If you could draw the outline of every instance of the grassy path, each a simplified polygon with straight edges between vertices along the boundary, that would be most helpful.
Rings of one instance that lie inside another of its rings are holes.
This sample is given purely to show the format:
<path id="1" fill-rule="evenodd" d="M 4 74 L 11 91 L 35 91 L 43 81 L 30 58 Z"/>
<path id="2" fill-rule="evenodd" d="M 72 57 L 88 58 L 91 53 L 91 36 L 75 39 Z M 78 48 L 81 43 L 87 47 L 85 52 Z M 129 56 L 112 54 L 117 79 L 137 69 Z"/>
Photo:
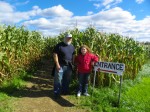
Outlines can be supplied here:
<path id="1" fill-rule="evenodd" d="M 84 112 L 84 110 L 80 109 L 79 109 L 69 100 L 69 96 L 60 96 L 62 97 L 56 100 L 53 97 L 53 77 L 50 76 L 50 71 L 51 73 L 49 62 L 50 61 L 46 61 L 40 70 L 37 71 L 30 80 L 26 83 L 26 87 L 24 89 L 16 91 L 12 94 L 13 100 L 12 107 L 13 107 L 12 111 L 15 112 Z"/>
<path id="2" fill-rule="evenodd" d="M 50 76 L 51 71 L 50 68 L 51 68 L 48 61 L 42 66 L 42 67 L 40 71 L 36 71 L 38 72 L 26 83 L 26 87 L 22 90 L 16 91 L 13 95 L 14 98 L 15 96 L 15 102 L 13 103 L 14 111 L 15 112 L 85 112 L 84 110 L 80 109 L 79 109 L 69 100 L 68 96 L 60 96 L 62 97 L 58 99 L 54 99 L 53 96 L 53 77 Z"/>
<path id="3" fill-rule="evenodd" d="M 49 76 L 42 73 L 42 77 L 33 77 L 31 82 L 28 82 L 26 88 L 24 90 L 16 91 L 13 95 L 15 98 L 13 105 L 14 109 L 14 112 L 65 112 L 70 111 L 74 112 L 75 106 L 75 105 L 70 102 L 67 97 L 68 96 L 63 96 L 59 99 L 55 100 L 53 98 L 53 94 L 51 82 L 48 77 L 46 79 L 46 76 Z"/>

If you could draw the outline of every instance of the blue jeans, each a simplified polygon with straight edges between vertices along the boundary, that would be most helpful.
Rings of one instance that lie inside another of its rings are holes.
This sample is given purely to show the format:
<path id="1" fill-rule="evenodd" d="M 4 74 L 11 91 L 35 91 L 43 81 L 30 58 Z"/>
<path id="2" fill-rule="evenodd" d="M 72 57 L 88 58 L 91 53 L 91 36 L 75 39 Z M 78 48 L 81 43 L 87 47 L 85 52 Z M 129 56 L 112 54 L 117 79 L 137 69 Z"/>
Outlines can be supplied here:
<path id="1" fill-rule="evenodd" d="M 71 80 L 72 70 L 70 66 L 61 66 L 63 71 L 64 72 L 60 72 L 56 70 L 58 69 L 55 69 L 54 84 L 54 94 L 58 94 L 58 95 L 62 93 L 63 94 L 68 94 L 69 92 L 69 85 Z"/>
<path id="2" fill-rule="evenodd" d="M 78 81 L 79 85 L 78 88 L 78 92 L 81 92 L 83 94 L 84 93 L 88 93 L 88 83 L 90 75 L 89 73 L 78 73 Z"/>

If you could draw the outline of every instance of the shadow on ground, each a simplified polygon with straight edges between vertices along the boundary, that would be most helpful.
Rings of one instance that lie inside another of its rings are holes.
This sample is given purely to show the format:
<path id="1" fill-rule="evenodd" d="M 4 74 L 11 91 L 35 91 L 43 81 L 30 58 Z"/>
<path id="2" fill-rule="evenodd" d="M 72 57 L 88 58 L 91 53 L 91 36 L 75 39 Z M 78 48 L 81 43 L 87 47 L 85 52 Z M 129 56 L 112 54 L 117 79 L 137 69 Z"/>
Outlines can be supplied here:
<path id="1" fill-rule="evenodd" d="M 53 92 L 53 78 L 50 74 L 52 69 L 53 64 L 52 66 L 49 61 L 45 60 L 42 64 L 41 68 L 34 73 L 32 78 L 27 81 L 28 82 L 26 86 L 26 87 L 23 88 L 23 89 L 15 91 L 11 96 L 18 97 L 18 98 L 27 97 L 37 98 L 40 97 L 47 97 L 58 103 L 60 105 L 66 107 L 70 107 L 75 106 L 72 103 L 62 97 L 61 97 L 58 99 L 54 99 Z"/>

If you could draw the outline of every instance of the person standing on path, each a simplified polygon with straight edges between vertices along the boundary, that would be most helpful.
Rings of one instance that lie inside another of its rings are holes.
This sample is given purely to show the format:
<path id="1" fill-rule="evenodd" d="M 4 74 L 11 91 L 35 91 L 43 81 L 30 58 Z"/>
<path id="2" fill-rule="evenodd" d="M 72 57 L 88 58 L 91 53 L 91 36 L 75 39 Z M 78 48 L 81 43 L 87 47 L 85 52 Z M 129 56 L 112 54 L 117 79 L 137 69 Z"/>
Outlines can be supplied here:
<path id="1" fill-rule="evenodd" d="M 98 61 L 98 55 L 96 55 L 92 53 L 91 52 L 91 51 L 88 46 L 84 45 L 80 47 L 79 50 L 78 54 L 75 58 L 75 65 L 77 66 L 78 80 L 78 86 L 79 84 L 78 88 L 77 97 L 80 97 L 81 95 L 82 94 L 86 96 L 91 96 L 88 93 L 88 83 L 90 74 L 92 69 L 92 65 L 94 65 L 94 63 Z"/>
<path id="2" fill-rule="evenodd" d="M 54 84 L 54 97 L 56 98 L 62 94 L 69 94 L 69 85 L 71 80 L 72 72 L 72 64 L 74 63 L 74 59 L 75 49 L 73 45 L 71 44 L 72 40 L 72 36 L 71 34 L 67 34 L 64 38 L 64 41 L 57 44 L 54 49 L 53 56 L 56 67 L 55 67 Z"/>

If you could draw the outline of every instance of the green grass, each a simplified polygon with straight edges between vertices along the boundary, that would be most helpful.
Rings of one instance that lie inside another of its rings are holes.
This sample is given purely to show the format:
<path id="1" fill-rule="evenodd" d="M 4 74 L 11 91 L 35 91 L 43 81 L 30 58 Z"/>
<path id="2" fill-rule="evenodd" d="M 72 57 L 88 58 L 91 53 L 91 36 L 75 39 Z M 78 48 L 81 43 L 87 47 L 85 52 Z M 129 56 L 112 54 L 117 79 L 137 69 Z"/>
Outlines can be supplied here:
<path id="1" fill-rule="evenodd" d="M 15 90 L 22 89 L 24 86 L 26 82 L 24 81 L 32 76 L 30 75 L 32 74 L 28 74 L 28 73 L 24 71 L 19 71 L 21 72 L 17 75 L 14 75 L 14 77 L 8 80 L 3 81 L 3 82 L 0 86 L 0 91 L 4 92 L 8 94 L 10 94 L 14 92 Z"/>
<path id="2" fill-rule="evenodd" d="M 0 92 L 0 112 L 12 112 L 11 102 L 12 98 L 10 97 L 5 93 Z"/>
<path id="3" fill-rule="evenodd" d="M 125 110 L 129 112 L 149 112 L 150 108 L 150 85 L 149 87 L 150 83 L 150 79 L 149 77 L 145 77 L 145 79 L 144 77 L 140 83 L 135 85 L 135 86 L 131 88 L 123 94 L 122 99 L 122 110 Z"/>
<path id="4" fill-rule="evenodd" d="M 21 89 L 23 86 L 25 82 L 21 79 L 14 77 L 16 78 L 11 79 L 13 80 L 7 81 L 7 80 L 3 82 L 3 84 L 1 86 L 0 90 L 8 94 L 11 94 L 18 89 Z"/>
<path id="5" fill-rule="evenodd" d="M 91 97 L 87 97 L 81 96 L 81 98 L 77 99 L 77 107 L 79 108 L 83 108 L 87 109 L 87 112 L 149 112 L 150 108 L 150 61 L 148 61 L 148 63 L 144 65 L 142 71 L 141 70 L 135 80 L 125 80 L 123 81 L 121 91 L 122 89 L 120 101 L 120 105 L 118 107 L 118 103 L 119 85 L 117 84 L 112 86 L 112 87 L 94 88 L 94 91 L 92 96 Z M 92 93 L 92 87 L 90 87 L 89 91 L 91 95 Z M 72 97 L 74 101 L 76 98 L 76 97 Z"/>
<path id="6" fill-rule="evenodd" d="M 26 79 L 31 77 L 31 74 L 27 74 L 26 72 L 22 71 L 21 70 L 20 74 L 17 75 L 10 80 L 7 80 L 3 81 L 3 82 L 0 87 L 0 112 L 13 112 L 13 108 L 12 103 L 14 99 L 15 98 L 11 97 L 11 94 L 17 90 L 19 90 L 23 88 L 26 82 L 25 81 Z"/>

